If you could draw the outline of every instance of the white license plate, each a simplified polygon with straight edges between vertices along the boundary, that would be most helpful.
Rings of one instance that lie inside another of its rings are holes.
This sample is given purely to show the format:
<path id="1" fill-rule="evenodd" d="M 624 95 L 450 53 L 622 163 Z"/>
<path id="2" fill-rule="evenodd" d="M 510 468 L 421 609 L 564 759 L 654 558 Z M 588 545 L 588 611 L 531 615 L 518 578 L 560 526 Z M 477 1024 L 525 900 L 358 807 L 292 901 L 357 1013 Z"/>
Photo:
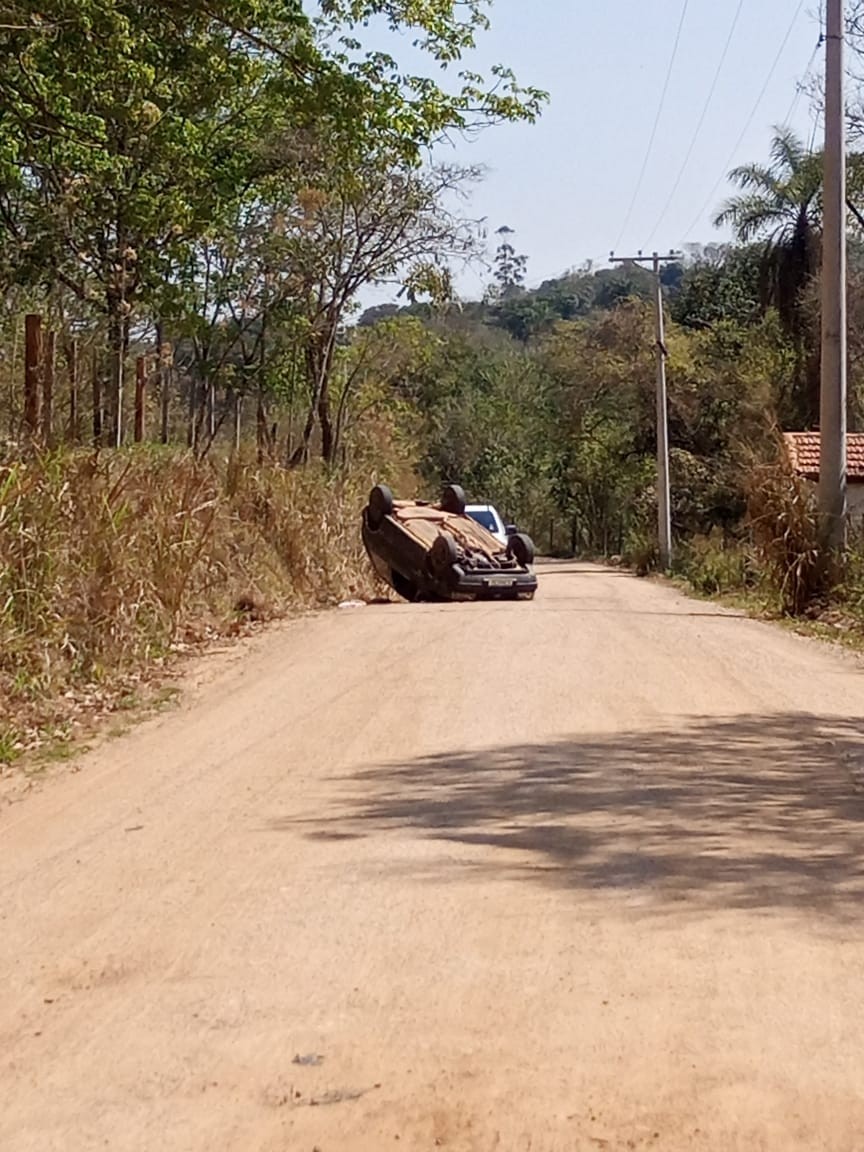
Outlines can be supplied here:
<path id="1" fill-rule="evenodd" d="M 499 587 L 514 587 L 516 582 L 512 578 L 505 576 L 490 576 L 485 579 L 486 586 Z"/>

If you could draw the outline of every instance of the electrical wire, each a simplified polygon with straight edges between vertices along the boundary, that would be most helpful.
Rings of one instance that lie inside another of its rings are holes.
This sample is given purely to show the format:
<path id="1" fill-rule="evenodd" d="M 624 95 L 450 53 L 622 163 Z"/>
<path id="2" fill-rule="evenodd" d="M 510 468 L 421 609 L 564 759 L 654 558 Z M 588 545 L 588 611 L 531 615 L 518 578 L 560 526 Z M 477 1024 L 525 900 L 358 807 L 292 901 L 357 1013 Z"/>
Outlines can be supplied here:
<path id="1" fill-rule="evenodd" d="M 664 109 L 681 39 L 683 29 L 689 5 L 689 0 L 683 0 L 683 5 L 660 99 L 639 175 L 637 180 L 632 199 L 615 245 L 615 251 L 619 248 L 628 228 L 640 194 Z"/>
<path id="2" fill-rule="evenodd" d="M 802 78 L 796 85 L 795 95 L 785 117 L 781 123 L 786 126 L 790 125 L 811 74 L 811 71 L 817 55 L 824 42 L 824 35 L 821 33 L 819 39 L 815 45 Z"/>
<path id="3" fill-rule="evenodd" d="M 799 0 L 789 25 L 769 71 L 743 128 L 730 153 L 716 182 L 712 188 L 687 231 L 691 233 L 701 221 L 722 184 L 726 179 L 730 168 L 758 111 L 779 64 L 800 15 L 807 0 Z"/>
<path id="4" fill-rule="evenodd" d="M 647 247 L 650 248 L 656 234 L 664 222 L 680 186 L 712 103 L 744 5 L 744 0 L 739 0 L 710 88 L 684 158 L 663 209 L 647 240 Z"/>

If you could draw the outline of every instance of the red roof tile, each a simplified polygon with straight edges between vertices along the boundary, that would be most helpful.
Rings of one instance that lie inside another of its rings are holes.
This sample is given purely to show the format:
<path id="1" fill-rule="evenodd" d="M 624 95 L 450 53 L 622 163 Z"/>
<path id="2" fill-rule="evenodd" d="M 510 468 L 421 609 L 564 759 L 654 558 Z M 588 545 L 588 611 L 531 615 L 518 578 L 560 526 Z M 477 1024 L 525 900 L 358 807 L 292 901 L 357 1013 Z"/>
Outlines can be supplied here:
<path id="1" fill-rule="evenodd" d="M 815 480 L 819 477 L 820 454 L 820 432 L 785 432 L 783 437 L 791 466 L 798 473 L 806 478 Z M 847 438 L 847 479 L 852 482 L 864 482 L 864 433 L 848 433 Z"/>

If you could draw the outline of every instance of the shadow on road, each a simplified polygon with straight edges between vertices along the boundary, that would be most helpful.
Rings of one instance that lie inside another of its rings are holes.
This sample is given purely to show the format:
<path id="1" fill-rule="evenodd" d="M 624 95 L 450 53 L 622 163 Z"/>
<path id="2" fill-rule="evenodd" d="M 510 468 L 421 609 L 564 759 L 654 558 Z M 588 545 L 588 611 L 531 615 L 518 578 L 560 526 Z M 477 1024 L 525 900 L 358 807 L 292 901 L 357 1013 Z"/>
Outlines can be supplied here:
<path id="1" fill-rule="evenodd" d="M 794 908 L 837 917 L 859 917 L 864 906 L 864 769 L 864 725 L 804 713 L 703 720 L 669 730 L 647 730 L 438 756 L 373 768 L 340 782 L 346 790 L 342 811 L 303 830 L 317 839 L 332 834 L 361 836 L 396 830 L 439 840 L 495 849 L 496 853 L 465 865 L 564 889 L 638 891 L 648 897 L 646 911 L 693 908 L 768 909 Z"/>
<path id="2" fill-rule="evenodd" d="M 539 577 L 543 579 L 559 576 L 596 576 L 617 577 L 629 579 L 636 579 L 635 574 L 629 570 L 605 566 L 594 562 L 571 560 L 561 560 L 545 558 L 538 558 L 536 566 Z"/>
<path id="3" fill-rule="evenodd" d="M 534 611 L 549 611 L 587 615 L 602 615 L 619 619 L 631 617 L 659 617 L 683 619 L 706 619 L 720 621 L 750 619 L 746 613 L 721 608 L 705 611 L 669 610 L 636 610 L 614 606 L 605 606 L 596 608 L 579 606 L 575 607 L 564 606 L 568 601 L 559 597 L 546 604 L 541 600 L 535 601 Z"/>

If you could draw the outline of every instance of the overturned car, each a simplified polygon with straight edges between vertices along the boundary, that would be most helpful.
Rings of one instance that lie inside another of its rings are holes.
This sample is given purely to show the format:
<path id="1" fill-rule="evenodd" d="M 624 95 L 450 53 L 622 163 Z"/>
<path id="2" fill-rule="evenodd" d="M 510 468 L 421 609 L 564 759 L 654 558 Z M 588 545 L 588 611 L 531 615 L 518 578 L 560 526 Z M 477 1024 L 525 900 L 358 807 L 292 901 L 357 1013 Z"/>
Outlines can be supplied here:
<path id="1" fill-rule="evenodd" d="M 446 487 L 440 503 L 395 500 L 389 488 L 382 484 L 372 489 L 362 517 L 362 538 L 372 563 L 378 574 L 401 596 L 409 601 L 505 598 L 533 598 L 537 588 L 537 577 L 533 570 L 534 546 L 529 537 L 521 533 L 511 534 L 505 544 L 467 514 L 464 491 L 456 485 Z"/>

